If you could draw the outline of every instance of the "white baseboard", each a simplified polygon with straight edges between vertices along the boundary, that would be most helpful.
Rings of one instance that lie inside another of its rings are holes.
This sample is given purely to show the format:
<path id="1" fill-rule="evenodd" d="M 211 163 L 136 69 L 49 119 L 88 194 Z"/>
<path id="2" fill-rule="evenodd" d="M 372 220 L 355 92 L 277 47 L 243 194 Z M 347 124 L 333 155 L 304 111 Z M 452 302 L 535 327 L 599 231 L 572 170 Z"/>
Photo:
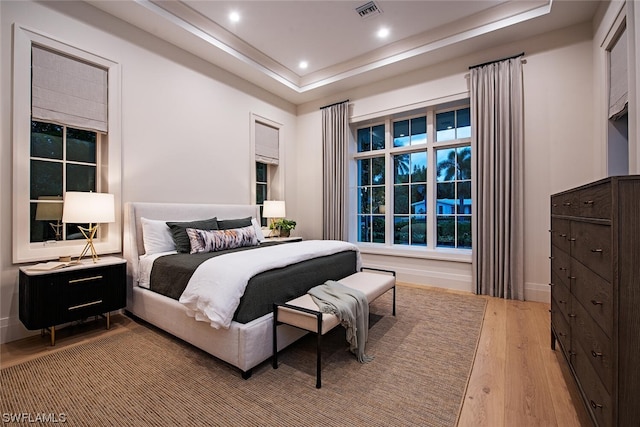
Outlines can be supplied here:
<path id="1" fill-rule="evenodd" d="M 0 319 L 0 344 L 4 344 L 13 341 L 25 338 L 30 336 L 35 335 L 40 333 L 40 331 L 31 331 L 27 330 L 17 317 L 16 318 L 8 317 Z"/>
<path id="2" fill-rule="evenodd" d="M 547 284 L 541 284 L 537 283 L 527 282 L 525 285 L 525 301 L 533 301 L 546 303 L 550 303 L 551 299 L 551 295 L 550 286 Z"/>

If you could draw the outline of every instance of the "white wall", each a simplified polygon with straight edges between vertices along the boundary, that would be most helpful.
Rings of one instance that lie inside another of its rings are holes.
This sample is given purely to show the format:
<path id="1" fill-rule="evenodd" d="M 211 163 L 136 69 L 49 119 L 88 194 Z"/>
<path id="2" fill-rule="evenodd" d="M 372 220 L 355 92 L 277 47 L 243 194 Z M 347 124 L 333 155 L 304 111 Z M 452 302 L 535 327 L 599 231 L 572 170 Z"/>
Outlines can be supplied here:
<path id="1" fill-rule="evenodd" d="M 1 32 L 0 81 L 1 137 L 0 148 L 0 252 L 1 272 L 0 295 L 0 343 L 23 337 L 27 332 L 18 320 L 18 266 L 11 264 L 12 146 L 11 127 L 12 24 L 16 22 L 70 44 L 122 64 L 122 184 L 123 201 L 159 201 L 245 204 L 251 202 L 250 116 L 254 113 L 283 124 L 285 152 L 285 188 L 288 199 L 296 184 L 293 173 L 286 172 L 286 158 L 295 158 L 296 119 L 294 106 L 222 70 L 104 13 L 82 2 L 41 3 L 1 1 L 0 6 Z M 298 214 L 292 205 L 290 209 L 292 218 Z"/>
<path id="2" fill-rule="evenodd" d="M 300 191 L 298 199 L 306 198 L 306 206 L 300 206 L 306 234 L 320 236 L 322 212 L 321 173 L 322 165 L 315 160 L 321 155 L 320 105 L 349 98 L 354 120 L 386 114 L 389 110 L 408 109 L 415 105 L 468 92 L 468 66 L 524 51 L 526 60 L 524 68 L 525 118 L 525 294 L 527 299 L 549 301 L 549 196 L 553 193 L 599 178 L 601 174 L 593 131 L 593 107 L 592 40 L 591 25 L 587 23 L 546 34 L 542 36 L 501 46 L 344 93 L 334 97 L 300 106 L 298 110 L 298 124 L 299 140 L 305 139 L 304 149 L 299 150 L 298 165 L 306 169 L 295 173 L 305 175 L 312 188 L 321 188 L 314 192 Z M 471 268 L 470 263 L 416 258 L 409 258 L 365 253 L 363 257 L 366 264 L 397 269 L 400 281 L 472 291 Z"/>

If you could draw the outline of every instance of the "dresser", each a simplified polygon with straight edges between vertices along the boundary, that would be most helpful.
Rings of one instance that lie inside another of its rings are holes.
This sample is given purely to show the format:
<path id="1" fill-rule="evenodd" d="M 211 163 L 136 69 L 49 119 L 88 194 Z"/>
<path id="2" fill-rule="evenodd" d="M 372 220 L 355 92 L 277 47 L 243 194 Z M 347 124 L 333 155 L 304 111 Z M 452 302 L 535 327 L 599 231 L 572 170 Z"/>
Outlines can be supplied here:
<path id="1" fill-rule="evenodd" d="M 611 177 L 551 196 L 551 346 L 555 351 L 557 342 L 574 377 L 595 426 L 640 426 L 640 176 Z"/>
<path id="2" fill-rule="evenodd" d="M 27 329 L 48 329 L 51 336 L 51 345 L 55 345 L 55 329 L 56 325 L 99 315 L 105 314 L 107 329 L 110 325 L 110 312 L 126 306 L 126 261 L 120 257 L 101 257 L 95 264 L 91 259 L 82 260 L 79 264 L 47 271 L 42 271 L 27 267 L 21 267 L 19 274 L 19 318 Z"/>

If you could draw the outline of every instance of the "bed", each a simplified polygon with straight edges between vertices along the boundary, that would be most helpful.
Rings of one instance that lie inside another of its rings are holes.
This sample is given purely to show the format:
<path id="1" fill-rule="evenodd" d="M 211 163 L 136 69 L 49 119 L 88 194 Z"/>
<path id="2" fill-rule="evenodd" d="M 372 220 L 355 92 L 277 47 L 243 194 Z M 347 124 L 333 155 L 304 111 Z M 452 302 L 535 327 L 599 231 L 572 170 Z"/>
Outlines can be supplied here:
<path id="1" fill-rule="evenodd" d="M 271 309 L 273 302 L 282 302 L 304 293 L 311 287 L 329 280 L 337 280 L 356 272 L 361 259 L 357 250 L 321 256 L 257 274 L 251 278 L 228 327 L 213 328 L 208 321 L 197 321 L 185 306 L 176 299 L 147 288 L 143 281 L 149 276 L 148 259 L 145 249 L 142 220 L 189 221 L 215 217 L 219 220 L 229 220 L 248 217 L 259 218 L 259 208 L 253 205 L 188 204 L 131 202 L 125 205 L 124 220 L 124 243 L 123 254 L 127 261 L 127 312 L 203 350 L 240 370 L 244 378 L 250 378 L 253 368 L 268 359 L 272 354 L 272 329 L 273 325 Z M 282 349 L 301 337 L 305 332 L 287 325 L 280 325 L 278 329 L 278 348 Z M 295 245 L 298 243 L 287 243 L 283 245 Z M 161 256 L 158 260 L 169 259 Z"/>

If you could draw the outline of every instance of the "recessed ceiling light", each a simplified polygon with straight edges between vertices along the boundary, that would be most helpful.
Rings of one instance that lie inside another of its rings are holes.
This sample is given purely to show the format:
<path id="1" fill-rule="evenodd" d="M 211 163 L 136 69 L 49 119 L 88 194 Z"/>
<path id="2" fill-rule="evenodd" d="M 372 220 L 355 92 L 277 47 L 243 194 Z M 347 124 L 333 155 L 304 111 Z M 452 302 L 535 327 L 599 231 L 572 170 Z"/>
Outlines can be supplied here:
<path id="1" fill-rule="evenodd" d="M 240 17 L 239 13 L 234 11 L 229 14 L 229 18 L 231 22 L 239 22 L 240 18 Z"/>
<path id="2" fill-rule="evenodd" d="M 300 61 L 299 66 L 300 69 L 306 69 L 308 66 L 308 62 L 303 60 L 304 61 Z"/>
<path id="3" fill-rule="evenodd" d="M 384 28 L 379 29 L 377 33 L 377 36 L 380 38 L 385 38 L 389 36 L 390 32 L 388 28 Z"/>

